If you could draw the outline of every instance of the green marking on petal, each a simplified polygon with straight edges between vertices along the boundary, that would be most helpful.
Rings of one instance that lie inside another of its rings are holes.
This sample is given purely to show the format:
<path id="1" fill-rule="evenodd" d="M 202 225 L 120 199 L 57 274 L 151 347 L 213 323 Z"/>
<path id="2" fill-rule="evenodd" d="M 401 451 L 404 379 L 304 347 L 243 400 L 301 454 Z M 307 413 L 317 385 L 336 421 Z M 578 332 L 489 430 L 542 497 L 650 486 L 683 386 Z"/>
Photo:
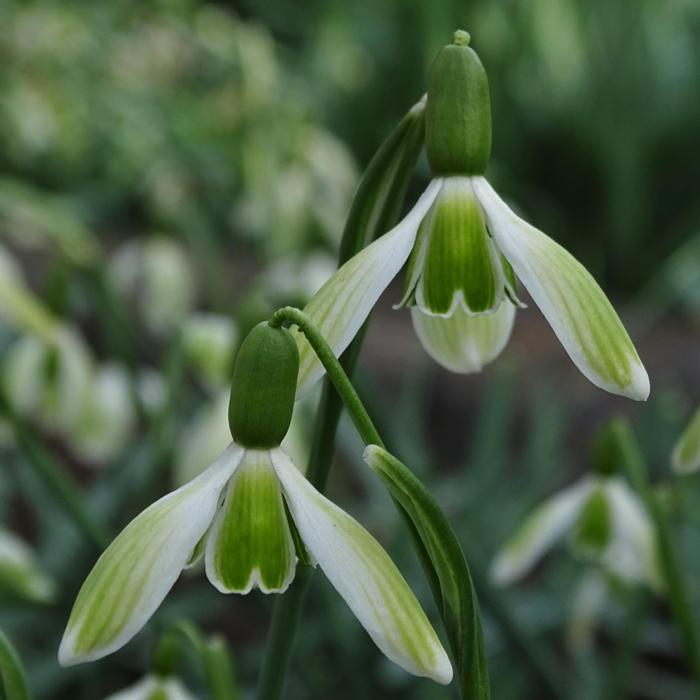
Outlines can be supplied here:
<path id="1" fill-rule="evenodd" d="M 452 672 L 448 658 L 433 628 L 408 585 L 381 545 L 360 524 L 317 491 L 281 450 L 273 450 L 272 457 L 274 466 L 283 488 L 285 497 L 297 528 L 308 550 L 376 644 L 387 657 L 413 674 L 430 677 L 444 684 L 451 680 Z"/>
<path id="2" fill-rule="evenodd" d="M 295 550 L 284 506 L 279 482 L 272 466 L 269 451 L 248 450 L 228 488 L 224 503 L 215 521 L 207 544 L 206 561 L 207 575 L 214 586 L 222 592 L 246 593 L 256 586 L 264 593 L 285 591 L 294 576 L 296 563 Z"/>
<path id="3" fill-rule="evenodd" d="M 417 292 L 418 303 L 431 314 L 450 315 L 460 301 L 467 312 L 476 314 L 490 311 L 499 304 L 503 293 L 503 275 L 498 254 L 487 232 L 483 214 L 473 194 L 469 177 L 451 177 L 446 179 L 433 208 L 432 222 L 422 273 Z"/>
<path id="4" fill-rule="evenodd" d="M 588 498 L 583 507 L 574 532 L 572 542 L 577 554 L 586 558 L 594 558 L 600 555 L 610 541 L 612 533 L 612 521 L 609 504 L 605 492 L 602 488 L 597 488 Z"/>
<path id="5" fill-rule="evenodd" d="M 483 177 L 472 178 L 473 187 L 486 214 L 490 230 L 501 252 L 507 257 L 515 272 L 547 319 L 555 333 L 575 364 L 588 379 L 605 390 L 639 400 L 645 400 L 649 393 L 649 379 L 633 345 L 618 316 L 604 293 L 587 270 L 565 249 L 547 236 L 515 215 L 499 197 Z"/>
<path id="6" fill-rule="evenodd" d="M 124 645 L 140 630 L 159 605 L 186 565 L 195 546 L 210 524 L 216 509 L 221 490 L 238 463 L 242 450 L 232 444 L 209 468 L 193 481 L 160 499 L 135 518 L 117 537 L 99 559 L 84 583 L 75 602 L 59 651 L 59 661 L 64 665 L 100 658 Z"/>
<path id="7" fill-rule="evenodd" d="M 698 408 L 692 418 L 688 425 L 681 435 L 673 450 L 671 461 L 673 469 L 678 473 L 690 473 L 696 471 L 700 468 L 700 408 Z"/>
<path id="8" fill-rule="evenodd" d="M 533 511 L 515 533 L 499 551 L 491 567 L 491 575 L 496 582 L 502 585 L 508 585 L 526 574 L 537 561 L 548 549 L 558 542 L 576 521 L 586 500 L 594 486 L 594 482 L 589 479 L 584 479 L 576 484 L 552 496 Z"/>

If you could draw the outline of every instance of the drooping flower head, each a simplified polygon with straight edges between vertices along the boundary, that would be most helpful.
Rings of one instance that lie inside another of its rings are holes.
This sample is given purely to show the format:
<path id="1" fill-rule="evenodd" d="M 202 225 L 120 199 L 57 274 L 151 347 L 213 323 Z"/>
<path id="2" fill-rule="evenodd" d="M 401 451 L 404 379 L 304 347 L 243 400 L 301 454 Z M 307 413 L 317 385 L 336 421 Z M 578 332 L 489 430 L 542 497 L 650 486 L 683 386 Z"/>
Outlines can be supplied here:
<path id="1" fill-rule="evenodd" d="M 452 678 L 451 664 L 437 636 L 411 590 L 381 545 L 356 521 L 317 491 L 279 446 L 288 431 L 294 403 L 299 361 L 296 344 L 290 331 L 263 323 L 254 328 L 240 347 L 234 371 L 229 408 L 229 424 L 233 440 L 214 463 L 192 481 L 154 503 L 128 525 L 101 556 L 79 592 L 59 650 L 59 661 L 66 665 L 97 659 L 122 647 L 144 626 L 180 575 L 200 555 L 204 557 L 207 578 L 221 593 L 246 593 L 256 588 L 265 593 L 283 593 L 293 580 L 299 558 L 320 567 L 383 653 L 410 672 L 447 684 Z"/>
<path id="2" fill-rule="evenodd" d="M 342 266 L 304 309 L 338 354 L 346 349 L 382 293 L 408 260 L 404 295 L 399 306 L 409 306 L 415 330 L 427 351 L 442 365 L 455 372 L 475 372 L 498 355 L 510 336 L 516 309 L 521 306 L 516 289 L 518 279 L 523 284 L 577 367 L 594 384 L 610 392 L 639 400 L 648 398 L 649 378 L 622 324 L 604 293 L 583 266 L 558 244 L 516 215 L 502 200 L 484 177 L 491 149 L 491 122 L 488 79 L 477 54 L 471 49 L 469 34 L 457 31 L 452 44 L 443 48 L 431 68 L 425 110 L 425 146 L 434 179 L 405 218 L 395 227 Z M 301 336 L 300 393 L 320 377 L 324 371 Z"/>
<path id="3" fill-rule="evenodd" d="M 663 587 L 653 524 L 640 498 L 617 473 L 619 458 L 609 444 L 609 435 L 604 432 L 595 444 L 593 472 L 547 499 L 532 512 L 498 552 L 492 565 L 491 572 L 494 581 L 502 585 L 508 585 L 525 576 L 546 553 L 568 535 L 571 551 L 578 558 L 596 565 L 607 575 L 626 584 L 643 583 L 658 591 Z"/>

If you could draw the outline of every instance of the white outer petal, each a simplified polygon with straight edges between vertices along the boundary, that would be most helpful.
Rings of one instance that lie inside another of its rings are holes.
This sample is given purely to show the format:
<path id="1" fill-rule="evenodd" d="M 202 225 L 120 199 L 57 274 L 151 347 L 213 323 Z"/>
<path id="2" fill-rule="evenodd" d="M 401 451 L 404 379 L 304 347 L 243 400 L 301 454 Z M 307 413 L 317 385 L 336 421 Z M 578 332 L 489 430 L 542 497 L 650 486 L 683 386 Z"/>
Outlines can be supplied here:
<path id="1" fill-rule="evenodd" d="M 109 696 L 104 700 L 150 700 L 154 697 L 162 698 L 164 700 L 196 700 L 195 698 L 177 678 L 159 678 L 155 675 L 149 674 L 133 685 Z"/>
<path id="2" fill-rule="evenodd" d="M 498 246 L 542 312 L 565 349 L 579 370 L 595 385 L 609 392 L 638 400 L 646 400 L 649 394 L 649 378 L 624 328 L 607 298 L 590 274 L 567 251 L 541 232 L 514 214 L 483 177 L 474 177 L 473 182 L 474 189 L 483 208 L 492 234 Z M 599 364 L 608 364 L 606 377 L 594 367 L 591 357 Z M 615 381 L 614 372 L 629 373 L 629 380 L 622 382 Z M 617 353 L 617 357 L 604 357 L 611 348 Z M 604 341 L 600 337 L 601 329 L 607 334 Z M 615 335 L 616 345 L 609 341 Z"/>
<path id="3" fill-rule="evenodd" d="M 115 651 L 132 639 L 146 623 L 172 587 L 186 565 L 195 546 L 211 523 L 217 507 L 221 491 L 238 464 L 244 450 L 232 443 L 210 467 L 192 482 L 158 500 L 133 520 L 117 537 L 99 559 L 79 592 L 59 649 L 59 662 L 64 666 L 97 659 Z M 86 627 L 93 626 L 89 640 L 81 640 L 80 635 Z"/>
<path id="4" fill-rule="evenodd" d="M 442 179 L 433 180 L 413 208 L 399 224 L 365 248 L 344 264 L 309 301 L 304 310 L 338 357 L 346 349 L 361 327 L 384 290 L 404 265 L 412 249 L 420 222 L 436 198 L 442 184 Z M 303 335 L 295 330 L 300 353 L 300 365 L 297 392 L 298 398 L 305 394 L 324 373 L 323 367 Z"/>
<path id="5" fill-rule="evenodd" d="M 609 478 L 603 487 L 608 498 L 612 522 L 612 535 L 611 540 L 602 557 L 603 565 L 612 573 L 630 583 L 645 582 L 657 591 L 663 587 L 658 560 L 654 527 L 640 499 L 624 481 L 619 478 Z"/>
<path id="6" fill-rule="evenodd" d="M 535 509 L 525 520 L 515 533 L 498 552 L 491 568 L 491 578 L 500 585 L 508 585 L 526 574 L 543 554 L 565 535 L 579 516 L 586 500 L 597 484 L 593 479 L 586 477 L 578 482 L 551 497 Z"/>
<path id="7" fill-rule="evenodd" d="M 306 547 L 378 647 L 387 657 L 412 674 L 431 678 L 442 685 L 452 680 L 452 667 L 445 651 L 418 602 L 398 570 L 380 544 L 356 521 L 317 491 L 280 449 L 271 451 L 272 460 L 295 524 Z"/>
<path id="8" fill-rule="evenodd" d="M 478 372 L 500 354 L 510 338 L 515 316 L 515 306 L 505 299 L 496 311 L 489 314 L 474 315 L 468 314 L 459 306 L 450 318 L 445 318 L 426 314 L 416 306 L 411 307 L 411 316 L 415 332 L 427 353 L 440 365 L 450 371 L 463 374 Z"/>

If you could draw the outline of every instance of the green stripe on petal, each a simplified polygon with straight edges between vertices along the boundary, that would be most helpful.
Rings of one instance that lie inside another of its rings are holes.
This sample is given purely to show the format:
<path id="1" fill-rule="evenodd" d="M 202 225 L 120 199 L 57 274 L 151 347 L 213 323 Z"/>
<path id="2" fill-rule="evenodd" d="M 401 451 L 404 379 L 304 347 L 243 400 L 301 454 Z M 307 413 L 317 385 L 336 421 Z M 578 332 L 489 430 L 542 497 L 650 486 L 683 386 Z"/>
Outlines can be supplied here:
<path id="1" fill-rule="evenodd" d="M 489 314 L 471 316 L 458 307 L 452 316 L 446 318 L 424 314 L 417 305 L 411 308 L 411 315 L 415 331 L 426 352 L 439 364 L 450 371 L 458 373 L 470 373 L 479 372 L 487 364 L 497 357 L 506 345 L 511 333 L 515 316 L 515 307 L 508 301 L 503 301 L 497 310 Z"/>
<path id="2" fill-rule="evenodd" d="M 593 479 L 585 478 L 576 484 L 556 494 L 535 509 L 526 519 L 523 524 L 502 548 L 498 553 L 491 567 L 491 575 L 494 581 L 501 585 L 507 585 L 524 576 L 544 553 L 565 535 L 580 515 L 582 507 L 595 487 Z"/>
<path id="3" fill-rule="evenodd" d="M 445 316 L 451 315 L 460 302 L 468 313 L 487 313 L 499 304 L 503 296 L 503 274 L 500 263 L 500 257 L 487 232 L 483 215 L 473 193 L 469 177 L 450 177 L 445 179 L 431 212 L 431 224 L 421 277 L 416 290 L 416 300 L 425 312 Z"/>
<path id="4" fill-rule="evenodd" d="M 700 408 L 698 408 L 674 447 L 671 458 L 671 464 L 673 469 L 676 473 L 683 474 L 691 473 L 700 469 Z"/>
<path id="5" fill-rule="evenodd" d="M 338 270 L 310 300 L 304 311 L 338 356 L 346 349 L 365 321 L 384 290 L 403 266 L 411 252 L 420 223 L 432 204 L 442 184 L 442 180 L 433 180 L 411 211 L 397 226 L 353 257 Z M 323 367 L 303 334 L 294 330 L 300 353 L 300 364 L 297 389 L 297 398 L 301 398 L 324 373 Z"/>
<path id="6" fill-rule="evenodd" d="M 206 546 L 206 573 L 212 584 L 223 593 L 247 593 L 255 586 L 265 593 L 285 591 L 294 577 L 296 563 L 295 548 L 288 523 L 279 483 L 271 462 L 269 450 L 247 450 L 229 486 L 225 500 L 214 522 Z"/>
<path id="7" fill-rule="evenodd" d="M 232 443 L 210 467 L 190 483 L 158 500 L 138 516 L 122 531 L 98 560 L 79 592 L 59 649 L 59 662 L 64 666 L 100 658 L 122 647 L 143 627 L 172 587 L 187 563 L 198 541 L 209 526 L 216 510 L 222 488 L 237 466 L 244 450 Z"/>
<path id="8" fill-rule="evenodd" d="M 442 684 L 449 683 L 452 677 L 451 664 L 433 628 L 408 585 L 381 545 L 356 521 L 317 491 L 281 450 L 272 450 L 272 460 L 296 526 L 308 550 L 378 647 L 387 657 L 412 674 L 431 678 Z"/>
<path id="9" fill-rule="evenodd" d="M 478 177 L 472 179 L 476 194 L 485 211 L 490 230 L 497 244 L 540 309 L 574 363 L 591 382 L 602 389 L 637 400 L 647 400 L 650 380 L 626 331 L 608 299 L 590 274 L 575 258 L 556 242 L 515 215 L 499 197 L 484 178 Z"/>

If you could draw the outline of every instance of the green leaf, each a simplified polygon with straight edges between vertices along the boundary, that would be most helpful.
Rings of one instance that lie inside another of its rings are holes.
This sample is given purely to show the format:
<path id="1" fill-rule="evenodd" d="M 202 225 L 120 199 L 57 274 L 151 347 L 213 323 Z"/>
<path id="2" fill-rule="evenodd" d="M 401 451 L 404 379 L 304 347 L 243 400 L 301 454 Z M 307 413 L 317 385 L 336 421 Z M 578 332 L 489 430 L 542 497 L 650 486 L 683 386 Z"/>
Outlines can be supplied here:
<path id="1" fill-rule="evenodd" d="M 433 586 L 447 632 L 455 661 L 454 665 L 462 698 L 473 700 L 489 700 L 490 690 L 478 601 L 467 563 L 456 535 L 437 502 L 418 479 L 407 467 L 381 447 L 370 445 L 365 451 L 365 461 L 380 477 L 392 495 L 404 510 L 424 547 L 433 570 L 426 571 Z M 435 590 L 435 579 L 439 590 Z"/>
<path id="2" fill-rule="evenodd" d="M 0 630 L 0 696 L 8 700 L 29 700 L 30 695 L 27 686 L 26 678 L 21 661 L 12 644 L 5 634 Z"/>

